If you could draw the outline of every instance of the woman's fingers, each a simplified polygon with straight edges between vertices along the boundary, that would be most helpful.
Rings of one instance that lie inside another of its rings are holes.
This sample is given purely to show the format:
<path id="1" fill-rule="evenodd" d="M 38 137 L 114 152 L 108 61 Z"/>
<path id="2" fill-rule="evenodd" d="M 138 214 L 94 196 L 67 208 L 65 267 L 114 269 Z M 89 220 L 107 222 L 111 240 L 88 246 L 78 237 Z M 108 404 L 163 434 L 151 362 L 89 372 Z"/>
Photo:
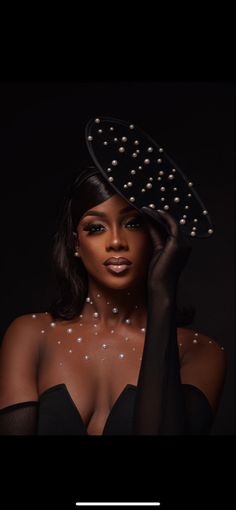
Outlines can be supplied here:
<path id="1" fill-rule="evenodd" d="M 161 232 L 165 234 L 167 234 L 167 226 L 165 221 L 163 221 L 163 217 L 155 210 L 151 210 L 151 209 L 145 206 L 144 205 L 141 209 L 144 214 L 144 216 L 149 218 L 151 218 L 151 224 L 153 219 L 153 223 L 158 225 L 159 229 L 161 226 Z"/>
<path id="2" fill-rule="evenodd" d="M 180 229 L 178 224 L 172 215 L 166 212 L 167 211 L 158 210 L 158 212 L 163 220 L 165 222 L 168 229 L 169 235 L 170 235 L 176 238 L 180 235 L 179 234 Z"/>
<path id="3" fill-rule="evenodd" d="M 143 206 L 142 209 L 143 210 L 155 221 L 159 222 L 165 229 L 169 236 L 177 238 L 179 236 L 180 230 L 178 223 L 176 221 L 172 215 L 164 211 L 160 210 L 151 210 L 150 208 Z"/>

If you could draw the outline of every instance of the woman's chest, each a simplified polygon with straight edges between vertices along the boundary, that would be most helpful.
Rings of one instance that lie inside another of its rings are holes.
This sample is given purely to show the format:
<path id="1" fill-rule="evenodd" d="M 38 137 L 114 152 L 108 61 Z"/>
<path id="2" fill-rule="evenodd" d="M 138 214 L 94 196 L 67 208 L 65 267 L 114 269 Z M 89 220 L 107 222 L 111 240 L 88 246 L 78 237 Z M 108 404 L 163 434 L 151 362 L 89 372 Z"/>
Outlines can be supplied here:
<path id="1" fill-rule="evenodd" d="M 97 420 L 101 421 L 111 408 L 119 395 L 127 384 L 137 385 L 142 357 L 144 341 L 144 335 L 138 334 L 133 330 L 127 330 L 121 334 L 113 333 L 112 330 L 104 329 L 99 331 L 77 327 L 68 327 L 66 328 L 59 327 L 48 331 L 41 348 L 38 376 L 38 391 L 40 395 L 49 388 L 61 383 L 65 384 L 68 391 L 76 406 L 80 411 L 85 423 L 96 414 Z"/>
<path id="2" fill-rule="evenodd" d="M 41 347 L 38 375 L 38 388 L 39 396 L 48 389 L 60 384 L 64 384 L 72 400 L 80 414 L 87 428 L 93 431 L 101 430 L 111 409 L 126 386 L 131 385 L 137 386 L 142 359 L 145 338 L 145 334 L 138 333 L 134 330 L 128 328 L 117 333 L 110 329 L 82 328 L 78 325 L 68 324 L 64 326 L 59 326 L 48 330 Z M 183 331 L 178 331 L 178 344 L 181 358 Z"/>

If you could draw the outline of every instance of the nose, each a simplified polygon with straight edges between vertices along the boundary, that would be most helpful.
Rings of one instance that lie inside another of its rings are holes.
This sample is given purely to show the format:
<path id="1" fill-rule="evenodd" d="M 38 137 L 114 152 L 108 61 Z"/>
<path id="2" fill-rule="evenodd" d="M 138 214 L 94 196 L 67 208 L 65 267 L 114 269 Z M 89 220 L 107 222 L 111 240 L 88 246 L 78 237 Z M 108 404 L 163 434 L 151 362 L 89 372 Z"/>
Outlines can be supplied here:
<path id="1" fill-rule="evenodd" d="M 119 249 L 123 248 L 127 249 L 127 243 L 125 233 L 122 229 L 114 227 L 111 231 L 107 245 L 108 250 L 109 248 L 110 247 L 116 250 Z"/>

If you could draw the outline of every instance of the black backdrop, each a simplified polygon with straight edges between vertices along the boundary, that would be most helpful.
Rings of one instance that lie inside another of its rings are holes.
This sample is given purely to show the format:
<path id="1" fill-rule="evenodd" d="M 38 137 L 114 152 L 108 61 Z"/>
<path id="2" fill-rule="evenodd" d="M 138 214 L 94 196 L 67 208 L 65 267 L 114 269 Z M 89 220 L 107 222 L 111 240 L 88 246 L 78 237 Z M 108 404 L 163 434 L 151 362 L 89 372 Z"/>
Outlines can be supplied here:
<path id="1" fill-rule="evenodd" d="M 192 181 L 210 213 L 216 233 L 209 239 L 191 240 L 194 247 L 190 261 L 183 275 L 179 289 L 180 303 L 193 304 L 196 309 L 196 315 L 191 327 L 214 337 L 223 345 L 228 356 L 228 371 L 224 391 L 212 434 L 214 436 L 235 434 L 235 333 L 234 312 L 235 240 L 234 205 L 235 182 L 234 178 L 235 110 L 235 88 L 233 84 L 212 82 L 99 82 L 60 83 L 1 83 L 0 88 L 1 120 L 1 287 L 2 294 L 1 313 L 1 337 L 12 319 L 19 314 L 46 310 L 53 284 L 50 271 L 50 253 L 52 239 L 64 189 L 85 153 L 84 134 L 84 125 L 90 117 L 102 115 L 112 116 L 132 121 L 148 132 L 162 145 Z M 165 487 L 167 473 L 164 466 L 164 474 L 159 479 L 159 486 Z M 110 443 L 104 442 L 100 450 L 108 453 Z M 59 459 L 60 446 L 57 441 L 55 458 Z M 137 454 L 142 442 L 136 443 L 133 451 Z M 207 453 L 209 444 L 204 440 L 201 445 Z M 114 444 L 114 459 L 119 450 L 118 443 Z M 197 437 L 192 450 L 197 455 Z M 136 486 L 136 496 L 145 499 L 140 493 Z M 137 483 L 141 473 L 134 471 Z M 154 491 L 150 490 L 150 498 L 155 500 Z M 130 443 L 126 443 L 125 451 L 129 453 Z M 178 442 L 177 455 L 183 450 Z M 164 444 L 158 446 L 163 454 Z M 54 443 L 50 440 L 49 451 Z M 72 484 L 76 478 L 73 471 Z M 71 440 L 69 448 L 74 449 Z M 170 450 L 170 443 L 165 446 Z"/>

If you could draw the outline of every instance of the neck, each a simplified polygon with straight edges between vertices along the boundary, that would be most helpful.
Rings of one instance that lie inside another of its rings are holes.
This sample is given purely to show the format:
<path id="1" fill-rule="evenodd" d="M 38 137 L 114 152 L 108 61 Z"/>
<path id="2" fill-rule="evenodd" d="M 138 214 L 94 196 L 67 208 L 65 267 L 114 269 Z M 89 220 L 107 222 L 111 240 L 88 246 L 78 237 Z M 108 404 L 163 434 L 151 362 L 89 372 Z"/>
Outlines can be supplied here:
<path id="1" fill-rule="evenodd" d="M 94 282 L 89 281 L 87 296 L 84 305 L 83 313 L 85 322 L 87 319 L 90 323 L 93 314 L 98 314 L 97 319 L 101 327 L 115 327 L 122 324 L 129 324 L 135 327 L 141 328 L 145 326 L 146 318 L 146 303 L 145 288 L 136 287 L 134 288 L 120 290 L 105 288 L 93 281 Z"/>

